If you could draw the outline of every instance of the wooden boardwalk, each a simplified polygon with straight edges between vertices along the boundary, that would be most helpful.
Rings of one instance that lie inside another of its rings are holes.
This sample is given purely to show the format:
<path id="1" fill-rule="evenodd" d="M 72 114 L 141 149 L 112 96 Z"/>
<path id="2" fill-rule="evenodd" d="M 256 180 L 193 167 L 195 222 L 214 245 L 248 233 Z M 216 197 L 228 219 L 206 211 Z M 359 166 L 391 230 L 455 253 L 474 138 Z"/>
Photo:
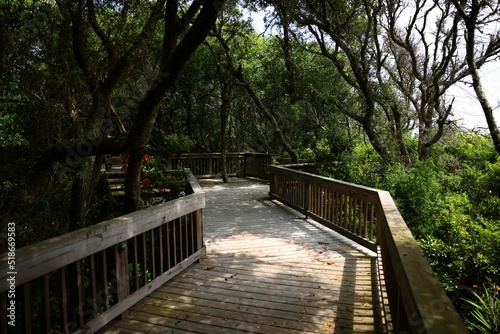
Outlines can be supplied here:
<path id="1" fill-rule="evenodd" d="M 385 328 L 376 271 L 377 262 L 375 254 L 339 235 L 269 200 L 267 194 L 270 186 L 252 180 L 232 179 L 230 184 L 225 185 L 218 181 L 201 181 L 208 197 L 204 214 L 204 234 L 207 247 L 207 256 L 152 293 L 130 309 L 125 320 L 115 320 L 99 332 L 108 334 L 127 333 L 300 333 L 385 333 Z"/>

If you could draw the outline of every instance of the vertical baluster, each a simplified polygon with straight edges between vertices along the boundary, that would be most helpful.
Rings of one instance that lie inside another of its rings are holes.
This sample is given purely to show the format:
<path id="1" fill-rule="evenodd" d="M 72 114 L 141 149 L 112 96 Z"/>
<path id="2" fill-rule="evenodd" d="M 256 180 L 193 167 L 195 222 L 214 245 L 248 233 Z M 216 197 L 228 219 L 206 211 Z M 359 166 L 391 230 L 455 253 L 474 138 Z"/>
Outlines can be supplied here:
<path id="1" fill-rule="evenodd" d="M 133 261 L 133 277 L 135 288 L 137 291 L 140 287 L 140 279 L 139 274 L 140 276 L 139 270 L 138 247 L 137 236 L 132 238 L 132 249 L 133 247 L 132 253 Z"/>
<path id="2" fill-rule="evenodd" d="M 183 260 L 184 258 L 183 250 L 184 250 L 183 228 L 184 224 L 184 217 L 180 217 L 178 220 L 178 230 L 179 246 L 178 244 L 179 252 L 179 262 Z"/>
<path id="3" fill-rule="evenodd" d="M 176 227 L 177 223 L 177 220 L 174 220 L 172 224 L 172 228 L 173 244 L 173 250 L 172 248 L 173 254 L 173 264 L 174 266 L 178 263 L 177 258 L 177 241 L 176 243 L 177 237 L 177 231 Z"/>
<path id="4" fill-rule="evenodd" d="M 172 252 L 171 233 L 172 235 L 171 226 L 172 222 L 171 221 L 166 224 L 166 232 L 165 236 L 166 240 L 167 262 L 167 270 L 169 270 L 172 266 L 171 260 Z"/>
<path id="5" fill-rule="evenodd" d="M 163 274 L 164 272 L 164 255 L 163 240 L 163 226 L 165 225 L 162 225 L 158 227 L 158 238 L 159 250 L 159 254 L 160 274 Z"/>
<path id="6" fill-rule="evenodd" d="M 311 189 L 312 193 L 311 200 L 311 212 L 314 214 L 316 214 L 316 194 L 317 194 L 316 190 L 317 190 L 315 185 L 311 184 Z"/>
<path id="7" fill-rule="evenodd" d="M 316 186 L 313 184 L 311 184 L 311 190 L 312 194 L 311 199 L 311 213 L 316 214 Z"/>
<path id="8" fill-rule="evenodd" d="M 368 218 L 369 208 L 371 204 L 370 202 L 365 202 L 364 205 L 364 210 L 363 229 L 363 237 L 366 239 L 368 239 Z"/>
<path id="9" fill-rule="evenodd" d="M 368 240 L 372 241 L 374 236 L 374 232 L 375 214 L 375 204 L 371 202 L 370 222 L 370 239 Z"/>
<path id="10" fill-rule="evenodd" d="M 59 310 L 62 314 L 61 313 L 62 326 L 61 328 L 64 333 L 69 332 L 68 313 L 67 295 L 66 274 L 66 267 L 62 267 L 58 272 L 59 272 L 60 278 L 60 306 Z"/>
<path id="11" fill-rule="evenodd" d="M 50 311 L 51 311 L 50 303 L 50 299 L 49 274 L 46 274 L 42 276 L 42 310 L 43 318 L 43 325 L 45 333 L 50 333 L 51 331 Z"/>
<path id="12" fill-rule="evenodd" d="M 103 282 L 103 290 L 102 292 L 104 300 L 104 309 L 107 310 L 110 308 L 109 299 L 108 278 L 107 254 L 107 250 L 102 250 L 101 252 L 102 264 L 102 270 L 103 278 L 102 276 Z"/>
<path id="13" fill-rule="evenodd" d="M 185 245 L 184 256 L 186 259 L 189 255 L 189 235 L 188 233 L 189 215 L 186 215 L 184 218 L 184 245 Z"/>
<path id="14" fill-rule="evenodd" d="M 300 196 L 299 203 L 299 207 L 306 209 L 305 202 L 305 195 L 306 187 L 303 181 L 299 183 L 300 191 Z"/>
<path id="15" fill-rule="evenodd" d="M 189 228 L 190 234 L 190 243 L 191 247 L 190 251 L 190 255 L 194 253 L 195 253 L 196 243 L 196 238 L 195 229 L 196 221 L 197 215 L 196 217 L 196 212 L 192 212 L 190 215 L 190 220 L 189 218 L 190 226 L 190 230 Z"/>
<path id="16" fill-rule="evenodd" d="M 321 187 L 319 187 L 319 192 L 318 211 L 318 215 L 323 218 L 324 218 L 324 214 L 325 198 L 325 189 Z"/>
<path id="17" fill-rule="evenodd" d="M 345 199 L 345 203 L 346 225 L 346 229 L 350 231 L 351 231 L 351 224 L 350 226 L 351 220 L 351 197 L 347 195 L 346 195 Z"/>
<path id="18" fill-rule="evenodd" d="M 323 198 L 324 206 L 324 216 L 323 218 L 328 221 L 329 221 L 329 211 L 330 205 L 329 201 L 330 195 L 330 190 L 326 188 L 324 190 L 324 200 Z"/>
<path id="19" fill-rule="evenodd" d="M 357 215 L 358 199 L 354 197 L 351 200 L 351 228 L 353 233 L 356 234 L 357 234 Z"/>
<path id="20" fill-rule="evenodd" d="M 83 308 L 84 304 L 83 289 L 83 278 L 82 261 L 84 260 L 78 260 L 80 261 L 76 261 L 76 271 L 77 281 L 76 279 L 77 287 L 77 303 L 78 317 L 79 325 L 81 328 L 84 324 L 84 320 L 83 315 L 84 317 Z"/>
<path id="21" fill-rule="evenodd" d="M 349 198 L 347 195 L 343 195 L 343 203 L 344 207 L 343 212 L 343 227 L 347 229 L 349 229 L 348 223 L 349 219 Z"/>
<path id="22" fill-rule="evenodd" d="M 150 235 L 150 252 L 151 256 L 150 260 L 151 266 L 151 278 L 154 279 L 156 278 L 156 262 L 155 251 L 156 253 L 155 246 L 155 238 L 154 229 L 151 229 L 149 233 Z"/>
<path id="23" fill-rule="evenodd" d="M 203 226 L 202 213 L 202 209 L 199 209 L 196 213 L 196 223 L 197 243 L 197 251 L 202 249 L 203 245 Z"/>
<path id="24" fill-rule="evenodd" d="M 32 317 L 31 306 L 32 308 L 31 301 L 31 286 L 30 282 L 27 282 L 22 285 L 22 294 L 23 294 L 22 298 L 24 306 L 24 310 L 23 310 L 25 322 L 25 333 L 27 334 L 31 334 L 32 332 L 32 326 L 31 321 Z"/>
<path id="25" fill-rule="evenodd" d="M 147 271 L 148 273 L 147 262 L 147 244 L 146 233 L 142 233 L 141 236 L 141 255 L 140 262 L 141 272 L 143 279 L 143 285 L 146 285 L 148 282 Z"/>
<path id="26" fill-rule="evenodd" d="M 324 208 L 324 219 L 328 221 L 330 221 L 330 198 L 331 192 L 329 189 L 325 189 Z"/>
<path id="27" fill-rule="evenodd" d="M 304 207 L 306 211 L 306 212 L 310 212 L 311 194 L 311 187 L 310 183 L 306 183 L 304 184 L 305 190 L 305 192 Z M 306 217 L 307 219 L 307 214 Z"/>
<path id="28" fill-rule="evenodd" d="M 319 186 L 318 186 L 317 211 L 317 215 L 321 217 L 322 217 L 323 202 L 324 190 Z"/>
<path id="29" fill-rule="evenodd" d="M 331 220 L 334 224 L 338 224 L 338 202 L 338 193 L 334 191 L 332 191 L 332 218 Z"/>
<path id="30" fill-rule="evenodd" d="M 90 257 L 90 289 L 92 301 L 92 318 L 96 317 L 97 311 L 97 290 L 96 279 L 96 275 L 95 260 L 94 255 L 93 253 Z"/>
<path id="31" fill-rule="evenodd" d="M 365 206 L 365 202 L 361 200 L 358 200 L 357 215 L 358 215 L 357 222 L 358 230 L 358 234 L 361 236 L 363 236 L 363 207 Z"/>

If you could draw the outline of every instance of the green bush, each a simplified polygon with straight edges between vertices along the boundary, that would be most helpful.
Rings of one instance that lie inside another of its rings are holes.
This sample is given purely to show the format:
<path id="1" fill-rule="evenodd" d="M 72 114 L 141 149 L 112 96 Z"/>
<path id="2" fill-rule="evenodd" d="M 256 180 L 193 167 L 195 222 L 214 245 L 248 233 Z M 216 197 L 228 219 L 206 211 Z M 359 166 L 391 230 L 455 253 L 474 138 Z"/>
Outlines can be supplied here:
<path id="1" fill-rule="evenodd" d="M 158 155 L 165 158 L 172 155 L 181 155 L 179 154 L 190 152 L 194 146 L 194 142 L 187 136 L 180 136 L 176 134 L 170 134 L 164 136 L 163 142 L 158 151 Z"/>
<path id="2" fill-rule="evenodd" d="M 500 186 L 500 160 L 489 138 L 472 133 L 460 133 L 448 134 L 446 140 L 436 145 L 429 160 L 416 162 L 409 168 L 397 162 L 385 164 L 371 146 L 361 142 L 351 147 L 344 155 L 342 161 L 347 168 L 341 173 L 343 180 L 390 191 L 400 211 L 436 274 L 447 290 L 453 290 L 460 286 L 471 288 L 492 282 L 498 286 L 500 282 Z M 409 147 L 415 149 L 417 144 L 414 138 L 409 138 Z M 326 170 L 320 170 L 323 175 L 337 177 Z"/>

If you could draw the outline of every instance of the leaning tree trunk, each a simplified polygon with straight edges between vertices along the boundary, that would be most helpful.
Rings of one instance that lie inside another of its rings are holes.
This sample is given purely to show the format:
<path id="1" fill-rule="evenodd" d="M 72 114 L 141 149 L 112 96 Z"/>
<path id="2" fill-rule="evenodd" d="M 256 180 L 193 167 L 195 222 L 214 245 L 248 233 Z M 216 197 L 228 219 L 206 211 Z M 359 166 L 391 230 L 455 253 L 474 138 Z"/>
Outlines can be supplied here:
<path id="1" fill-rule="evenodd" d="M 486 119 L 492 140 L 496 151 L 500 154 L 500 132 L 493 114 L 493 110 L 484 91 L 481 83 L 478 65 L 476 61 L 475 44 L 475 31 L 480 29 L 480 25 L 485 24 L 480 19 L 480 12 L 484 4 L 482 1 L 471 1 L 468 14 L 466 13 L 462 3 L 457 0 L 452 0 L 459 14 L 465 23 L 466 29 L 466 51 L 467 63 L 473 82 L 472 81 L 473 87 Z M 493 49 L 498 49 L 498 39 L 491 38 L 488 48 Z"/>
<path id="2" fill-rule="evenodd" d="M 240 67 L 237 72 L 236 76 L 243 86 L 253 101 L 259 111 L 270 121 L 275 133 L 277 136 L 286 152 L 290 155 L 291 159 L 294 164 L 298 163 L 298 156 L 292 148 L 286 139 L 276 119 L 272 114 L 265 106 L 261 100 L 257 95 L 253 89 L 243 76 L 242 72 Z"/>
<path id="3" fill-rule="evenodd" d="M 500 154 L 500 132 L 497 124 L 493 114 L 493 109 L 489 102 L 483 89 L 478 68 L 474 57 L 474 28 L 468 26 L 469 32 L 468 31 L 467 50 L 467 60 L 470 71 L 472 78 L 472 85 L 474 90 L 482 109 L 485 116 L 493 143 L 496 151 Z"/>
<path id="4" fill-rule="evenodd" d="M 216 20 L 219 12 L 224 4 L 223 0 L 205 1 L 189 30 L 185 33 L 177 45 L 177 40 L 183 31 L 183 25 L 187 23 L 178 19 L 178 9 L 174 1 L 167 3 L 165 19 L 165 31 L 163 39 L 163 52 L 160 69 L 156 79 L 141 101 L 136 119 L 127 137 L 127 147 L 129 147 L 129 163 L 125 181 L 125 212 L 132 212 L 138 209 L 140 205 L 140 176 L 142 165 L 142 158 L 151 135 L 160 105 L 166 93 L 177 79 L 187 62 L 205 39 Z M 191 9 L 202 4 L 194 1 L 187 14 L 194 14 Z"/>
<path id="5" fill-rule="evenodd" d="M 227 151 L 226 135 L 227 127 L 228 114 L 230 103 L 229 95 L 230 93 L 230 89 L 227 83 L 222 83 L 222 87 L 221 96 L 222 100 L 220 113 L 221 127 L 220 139 L 221 151 L 220 166 L 221 176 L 224 183 L 228 183 L 229 181 L 227 169 L 227 159 L 226 155 Z"/>

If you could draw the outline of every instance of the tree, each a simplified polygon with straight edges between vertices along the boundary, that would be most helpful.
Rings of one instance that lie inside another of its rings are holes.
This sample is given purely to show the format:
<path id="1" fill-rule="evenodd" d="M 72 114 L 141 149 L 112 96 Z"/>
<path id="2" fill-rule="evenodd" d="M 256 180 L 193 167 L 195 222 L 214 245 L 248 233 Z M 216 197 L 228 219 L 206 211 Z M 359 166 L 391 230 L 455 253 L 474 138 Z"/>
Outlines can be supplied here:
<path id="1" fill-rule="evenodd" d="M 126 144 L 130 157 L 125 183 L 126 189 L 126 206 L 128 211 L 135 211 L 140 206 L 140 173 L 142 165 L 142 159 L 154 125 L 163 97 L 178 77 L 186 64 L 198 47 L 205 39 L 216 20 L 219 12 L 225 1 L 213 0 L 202 3 L 195 1 L 191 4 L 182 17 L 179 16 L 180 2 L 176 1 L 167 1 L 164 20 L 165 24 L 163 37 L 162 56 L 160 63 L 159 72 L 153 84 L 140 102 L 138 113 L 133 125 L 127 137 Z"/>
<path id="2" fill-rule="evenodd" d="M 450 87 L 466 77 L 469 73 L 465 58 L 460 51 L 461 44 L 460 29 L 460 17 L 451 2 L 433 1 L 417 1 L 412 8 L 408 8 L 403 1 L 389 1 L 385 15 L 387 40 L 386 47 L 392 57 L 385 62 L 385 69 L 396 86 L 400 95 L 404 97 L 408 109 L 415 113 L 418 121 L 418 146 L 419 160 L 428 160 L 430 153 L 430 149 L 442 138 L 446 126 L 452 122 L 448 119 L 453 111 L 453 99 L 449 99 L 446 95 Z M 481 64 L 491 58 L 492 54 L 480 54 Z M 403 22 L 405 17 L 409 22 Z"/>
<path id="3" fill-rule="evenodd" d="M 270 110 L 265 105 L 262 100 L 247 79 L 245 74 L 243 72 L 243 68 L 241 62 L 238 67 L 237 67 L 233 58 L 233 55 L 229 45 L 229 41 L 235 39 L 237 34 L 241 33 L 236 30 L 231 30 L 234 28 L 229 24 L 225 24 L 225 22 L 221 22 L 221 24 L 214 29 L 211 36 L 215 37 L 224 51 L 228 70 L 240 83 L 246 91 L 258 110 L 270 123 L 277 137 L 283 148 L 290 156 L 294 163 L 298 163 L 298 158 L 296 153 L 285 136 L 276 118 Z M 230 33 L 225 33 L 227 28 Z"/>
<path id="4" fill-rule="evenodd" d="M 483 32 L 490 25 L 496 25 L 500 17 L 500 3 L 493 1 L 481 1 L 477 0 L 465 1 L 452 0 L 454 5 L 465 26 L 464 33 L 466 44 L 466 54 L 467 64 L 472 80 L 472 85 L 482 109 L 485 115 L 492 140 L 496 150 L 500 155 L 500 132 L 493 115 L 493 109 L 484 92 L 481 81 L 479 69 L 486 59 L 496 57 L 500 52 L 500 32 L 497 30 L 485 35 Z M 485 43 L 480 39 L 487 40 Z"/>
<path id="5" fill-rule="evenodd" d="M 202 42 L 215 21 L 224 1 L 192 2 L 189 6 L 181 1 L 159 0 L 153 3 L 145 3 L 133 1 L 113 2 L 88 0 L 59 2 L 58 6 L 62 17 L 61 27 L 71 27 L 72 55 L 82 75 L 89 97 L 89 107 L 76 108 L 72 112 L 84 110 L 84 115 L 75 115 L 74 119 L 82 123 L 82 131 L 72 140 L 62 140 L 59 145 L 46 148 L 34 171 L 39 174 L 39 168 L 55 167 L 59 173 L 76 170 L 73 182 L 72 217 L 70 229 L 83 226 L 96 184 L 97 174 L 100 170 L 99 155 L 130 152 L 129 166 L 126 178 L 127 210 L 132 212 L 140 206 L 139 179 L 143 155 L 165 94 L 178 77 L 184 66 L 196 49 Z M 161 56 L 157 74 L 139 103 L 134 121 L 127 136 L 108 136 L 113 134 L 103 127 L 104 121 L 112 111 L 112 98 L 117 89 L 128 73 L 140 60 L 141 55 L 153 38 L 157 24 L 162 19 L 164 23 L 163 34 L 161 41 Z M 131 20 L 132 15 L 138 20 Z M 68 55 L 65 59 L 72 60 Z"/>
<path id="6" fill-rule="evenodd" d="M 386 160 L 391 160 L 393 155 L 390 149 L 389 144 L 384 138 L 378 113 L 383 106 L 377 94 L 377 83 L 374 76 L 381 64 L 376 60 L 379 56 L 375 41 L 378 31 L 378 17 L 381 7 L 368 1 L 345 2 L 341 1 L 303 1 L 299 2 L 281 1 L 270 1 L 265 3 L 278 7 L 280 12 L 287 11 L 287 17 L 293 18 L 295 25 L 295 35 L 315 40 L 321 51 L 322 55 L 329 59 L 345 82 L 351 86 L 358 95 L 358 103 L 360 107 L 353 110 L 347 106 L 339 106 L 347 116 L 357 121 L 363 128 L 375 150 Z"/>
<path id="7" fill-rule="evenodd" d="M 78 128 L 77 138 L 95 138 L 100 137 L 104 119 L 112 112 L 112 97 L 117 87 L 130 69 L 138 60 L 155 31 L 157 23 L 162 17 L 162 10 L 167 0 L 157 0 L 150 9 L 128 0 L 116 6 L 108 2 L 101 2 L 88 0 L 57 2 L 63 18 L 63 27 L 71 29 L 72 52 L 83 75 L 92 101 L 84 122 L 79 116 L 77 109 L 72 100 L 71 91 L 67 89 L 69 112 Z M 85 226 L 85 217 L 94 191 L 98 183 L 102 160 L 90 154 L 82 159 L 73 181 L 71 216 L 69 231 Z M 142 14 L 145 18 L 142 26 L 135 26 L 140 20 L 135 21 L 128 20 L 127 15 Z M 101 51 L 95 56 L 95 49 Z M 68 86 L 71 78 L 66 78 Z M 60 34 L 64 34 L 66 30 L 62 29 Z"/>

